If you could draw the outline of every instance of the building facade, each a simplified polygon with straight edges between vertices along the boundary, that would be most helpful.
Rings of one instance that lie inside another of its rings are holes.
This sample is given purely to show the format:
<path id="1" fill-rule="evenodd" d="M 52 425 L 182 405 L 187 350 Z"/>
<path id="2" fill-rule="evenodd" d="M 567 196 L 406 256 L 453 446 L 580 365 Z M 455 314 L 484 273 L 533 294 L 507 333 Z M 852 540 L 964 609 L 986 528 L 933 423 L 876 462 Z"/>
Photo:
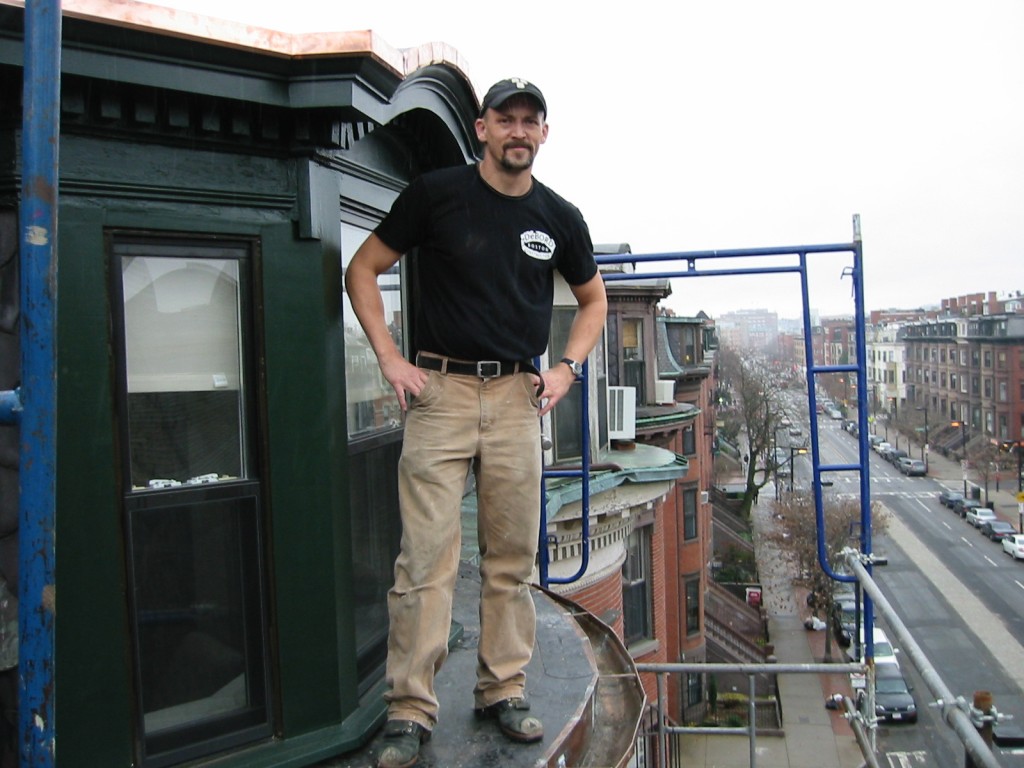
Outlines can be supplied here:
<path id="1" fill-rule="evenodd" d="M 997 314 L 991 315 L 957 316 L 908 325 L 901 336 L 907 352 L 908 396 L 915 406 L 927 407 L 940 449 L 959 449 L 964 439 L 1001 442 L 1020 440 L 1024 434 L 1024 384 L 1024 315 Z"/>
<path id="2" fill-rule="evenodd" d="M 900 325 L 896 323 L 882 323 L 869 326 L 866 330 L 866 373 L 872 414 L 883 413 L 894 419 L 898 417 L 900 408 L 906 405 L 907 395 L 906 349 L 900 336 Z"/>

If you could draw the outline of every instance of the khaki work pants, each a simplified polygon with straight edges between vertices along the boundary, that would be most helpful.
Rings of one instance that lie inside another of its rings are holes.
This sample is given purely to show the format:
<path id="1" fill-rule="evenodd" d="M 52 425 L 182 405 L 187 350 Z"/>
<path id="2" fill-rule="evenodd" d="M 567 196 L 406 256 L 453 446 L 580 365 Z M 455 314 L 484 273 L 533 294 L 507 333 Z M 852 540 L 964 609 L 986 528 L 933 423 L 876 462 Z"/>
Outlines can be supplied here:
<path id="1" fill-rule="evenodd" d="M 399 497 L 403 530 L 400 553 L 395 564 L 395 583 L 388 596 L 390 622 L 387 667 L 389 719 L 408 719 L 432 730 L 439 714 L 433 679 L 446 659 L 454 588 L 461 548 L 461 502 L 469 467 L 476 468 L 481 587 L 479 643 L 475 706 L 482 707 L 525 693 L 525 671 L 534 647 L 536 617 L 529 581 L 534 568 L 539 534 L 541 450 L 538 403 L 530 376 L 524 373 L 488 379 L 430 371 L 427 384 L 409 408 L 399 469 Z"/>

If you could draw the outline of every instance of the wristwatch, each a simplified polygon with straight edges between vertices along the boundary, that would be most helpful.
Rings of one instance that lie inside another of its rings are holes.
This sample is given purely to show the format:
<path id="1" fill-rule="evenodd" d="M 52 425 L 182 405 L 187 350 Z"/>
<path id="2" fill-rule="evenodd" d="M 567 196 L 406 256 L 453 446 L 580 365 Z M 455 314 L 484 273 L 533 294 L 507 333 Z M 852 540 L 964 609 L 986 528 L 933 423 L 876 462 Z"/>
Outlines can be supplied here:
<path id="1" fill-rule="evenodd" d="M 570 369 L 575 376 L 579 376 L 583 373 L 583 368 L 582 364 L 567 357 L 563 357 L 560 362 L 565 363 Z"/>

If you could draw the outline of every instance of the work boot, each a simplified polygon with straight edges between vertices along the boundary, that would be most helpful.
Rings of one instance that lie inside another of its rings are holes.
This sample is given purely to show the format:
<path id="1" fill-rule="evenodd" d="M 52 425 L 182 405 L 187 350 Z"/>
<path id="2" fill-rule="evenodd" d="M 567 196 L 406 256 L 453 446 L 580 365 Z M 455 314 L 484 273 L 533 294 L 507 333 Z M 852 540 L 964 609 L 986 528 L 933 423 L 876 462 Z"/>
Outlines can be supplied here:
<path id="1" fill-rule="evenodd" d="M 543 725 L 537 717 L 529 715 L 530 705 L 524 697 L 515 697 L 503 700 L 486 707 L 474 709 L 477 717 L 481 719 L 493 718 L 497 720 L 499 728 L 505 736 L 514 741 L 522 743 L 531 743 L 539 741 L 543 738 Z"/>
<path id="2" fill-rule="evenodd" d="M 414 721 L 397 719 L 387 721 L 384 731 L 384 747 L 377 761 L 378 768 L 412 768 L 418 761 L 420 745 L 429 740 L 431 732 Z"/>

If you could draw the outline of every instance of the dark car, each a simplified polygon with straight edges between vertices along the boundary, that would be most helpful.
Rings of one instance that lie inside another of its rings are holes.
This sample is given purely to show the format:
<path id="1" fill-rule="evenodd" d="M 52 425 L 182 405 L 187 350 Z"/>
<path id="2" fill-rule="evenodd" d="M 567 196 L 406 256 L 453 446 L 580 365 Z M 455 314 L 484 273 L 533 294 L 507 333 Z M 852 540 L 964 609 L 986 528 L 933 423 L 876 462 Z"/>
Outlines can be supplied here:
<path id="1" fill-rule="evenodd" d="M 901 449 L 897 449 L 890 452 L 886 458 L 895 466 L 899 466 L 900 460 L 908 457 L 908 453 Z"/>
<path id="2" fill-rule="evenodd" d="M 1001 541 L 1002 539 L 1017 533 L 1016 528 L 1009 523 L 1002 520 L 985 521 L 979 526 L 979 530 L 987 537 L 993 541 Z"/>
<path id="3" fill-rule="evenodd" d="M 853 596 L 847 598 L 835 599 L 833 603 L 832 623 L 836 639 L 842 647 L 848 647 L 856 630 L 856 602 Z"/>
<path id="4" fill-rule="evenodd" d="M 924 461 L 912 459 L 910 459 L 902 470 L 907 476 L 927 476 L 927 467 Z"/>
<path id="5" fill-rule="evenodd" d="M 981 502 L 977 500 L 960 498 L 953 504 L 953 511 L 960 515 L 962 518 L 966 518 L 968 511 L 974 508 L 982 506 Z"/>
<path id="6" fill-rule="evenodd" d="M 939 500 L 941 504 L 950 508 L 954 508 L 955 502 L 963 500 L 963 495 L 959 492 L 947 490 L 942 490 L 939 495 Z"/>
<path id="7" fill-rule="evenodd" d="M 876 665 L 875 672 L 875 712 L 878 719 L 893 722 L 904 722 L 913 723 L 917 721 L 916 703 L 909 687 L 899 667 L 891 664 Z"/>

